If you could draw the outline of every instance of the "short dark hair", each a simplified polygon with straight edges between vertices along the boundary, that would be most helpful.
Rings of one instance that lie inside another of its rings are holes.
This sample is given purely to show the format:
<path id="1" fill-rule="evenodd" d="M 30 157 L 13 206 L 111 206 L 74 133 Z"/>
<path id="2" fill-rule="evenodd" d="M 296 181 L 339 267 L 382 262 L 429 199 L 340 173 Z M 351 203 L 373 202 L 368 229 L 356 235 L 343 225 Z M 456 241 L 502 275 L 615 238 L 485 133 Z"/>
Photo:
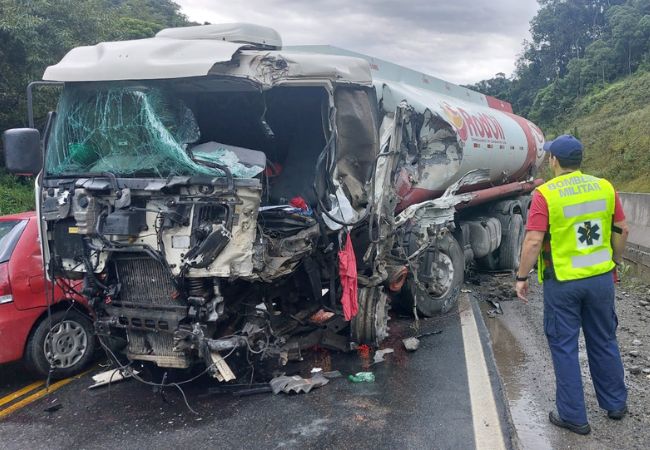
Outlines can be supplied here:
<path id="1" fill-rule="evenodd" d="M 561 168 L 566 169 L 572 169 L 576 170 L 580 168 L 582 160 L 582 159 L 581 155 L 579 158 L 560 158 L 556 157 L 557 160 Z"/>

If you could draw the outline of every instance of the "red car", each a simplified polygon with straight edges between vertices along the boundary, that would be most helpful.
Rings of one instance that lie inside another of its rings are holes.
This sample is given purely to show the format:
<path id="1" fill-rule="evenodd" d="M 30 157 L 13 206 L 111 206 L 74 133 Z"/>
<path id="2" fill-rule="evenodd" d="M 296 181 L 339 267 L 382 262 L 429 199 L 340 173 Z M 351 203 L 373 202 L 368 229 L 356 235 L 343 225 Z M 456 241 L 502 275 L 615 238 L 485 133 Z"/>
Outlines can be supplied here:
<path id="1" fill-rule="evenodd" d="M 51 299 L 52 284 L 44 279 L 43 264 L 38 236 L 38 222 L 34 211 L 0 217 L 0 364 L 22 359 L 30 370 L 46 377 L 52 368 L 54 378 L 67 377 L 79 371 L 92 360 L 96 345 L 92 321 L 86 299 L 78 293 L 81 283 L 64 280 L 56 280 L 49 316 L 48 314 L 46 288 Z"/>

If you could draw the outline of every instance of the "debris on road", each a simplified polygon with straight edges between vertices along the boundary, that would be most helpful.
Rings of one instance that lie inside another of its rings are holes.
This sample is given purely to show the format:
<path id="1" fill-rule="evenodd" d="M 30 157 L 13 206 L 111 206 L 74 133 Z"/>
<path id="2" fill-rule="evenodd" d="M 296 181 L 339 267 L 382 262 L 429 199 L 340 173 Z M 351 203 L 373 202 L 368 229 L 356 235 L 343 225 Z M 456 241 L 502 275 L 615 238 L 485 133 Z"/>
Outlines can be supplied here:
<path id="1" fill-rule="evenodd" d="M 270 385 L 274 394 L 277 394 L 281 392 L 290 393 L 309 393 L 312 389 L 326 385 L 330 381 L 321 374 L 317 374 L 311 378 L 306 379 L 297 375 L 291 376 L 280 376 L 275 378 L 270 381 Z"/>
<path id="2" fill-rule="evenodd" d="M 385 348 L 387 349 L 377 350 L 375 353 L 373 359 L 373 364 L 376 364 L 385 361 L 384 357 L 388 354 L 392 353 L 395 351 L 391 348 Z"/>
<path id="3" fill-rule="evenodd" d="M 342 373 L 340 371 L 336 370 L 332 371 L 324 372 L 321 374 L 326 378 L 331 379 L 338 378 L 342 377 Z"/>
<path id="4" fill-rule="evenodd" d="M 641 367 L 637 366 L 630 366 L 628 369 L 628 370 L 630 374 L 637 375 L 641 373 Z"/>
<path id="5" fill-rule="evenodd" d="M 640 353 L 638 350 L 631 350 L 627 353 L 631 356 L 633 357 L 637 357 L 641 354 Z"/>
<path id="6" fill-rule="evenodd" d="M 357 373 L 353 375 L 349 375 L 348 378 L 351 382 L 356 383 L 369 382 L 373 382 L 375 381 L 375 377 L 374 373 L 370 372 L 357 372 Z"/>
<path id="7" fill-rule="evenodd" d="M 135 370 L 130 370 L 112 369 L 92 376 L 92 378 L 95 383 L 87 388 L 89 389 L 93 389 L 110 384 L 114 384 L 133 377 L 134 373 L 136 376 L 139 372 Z"/>
<path id="8" fill-rule="evenodd" d="M 64 406 L 60 403 L 55 403 L 45 408 L 44 409 L 45 412 L 52 413 L 57 411 L 61 409 Z"/>
<path id="9" fill-rule="evenodd" d="M 415 337 L 411 337 L 402 340 L 404 346 L 406 350 L 412 352 L 416 351 L 419 347 L 420 343 L 419 339 Z"/>

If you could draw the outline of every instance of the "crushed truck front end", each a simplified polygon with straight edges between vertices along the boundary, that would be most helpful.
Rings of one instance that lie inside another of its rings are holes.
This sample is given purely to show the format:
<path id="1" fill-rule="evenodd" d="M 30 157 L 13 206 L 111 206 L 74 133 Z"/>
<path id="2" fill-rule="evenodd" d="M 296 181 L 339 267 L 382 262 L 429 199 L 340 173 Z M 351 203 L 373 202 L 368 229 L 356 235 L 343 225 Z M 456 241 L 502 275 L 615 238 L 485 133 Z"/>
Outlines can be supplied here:
<path id="1" fill-rule="evenodd" d="M 40 179 L 39 208 L 48 273 L 84 280 L 84 291 L 96 314 L 96 328 L 100 338 L 120 333 L 127 338 L 127 358 L 167 368 L 187 368 L 202 364 L 219 380 L 230 380 L 253 367 L 277 367 L 315 345 L 344 350 L 349 348 L 349 330 L 342 316 L 337 252 L 353 225 L 358 235 L 366 235 L 372 200 L 371 181 L 378 149 L 377 112 L 366 62 L 339 56 L 325 62 L 307 55 L 284 56 L 280 51 L 213 41 L 209 44 L 225 55 L 222 45 L 233 54 L 205 65 L 192 60 L 186 68 L 170 62 L 168 78 L 159 62 L 155 71 L 146 60 L 119 68 L 109 62 L 131 51 L 148 56 L 171 44 L 175 50 L 207 45 L 203 40 L 163 37 L 73 50 L 59 65 L 49 68 L 45 77 L 65 83 L 47 143 L 44 169 Z M 359 263 L 359 275 L 376 281 L 369 301 L 381 301 L 372 264 Z M 356 340 L 381 340 L 387 331 L 373 327 Z M 73 71 L 95 50 L 95 66 Z M 358 252 L 368 252 L 368 239 L 354 239 Z M 332 72 L 333 65 L 346 73 Z"/>

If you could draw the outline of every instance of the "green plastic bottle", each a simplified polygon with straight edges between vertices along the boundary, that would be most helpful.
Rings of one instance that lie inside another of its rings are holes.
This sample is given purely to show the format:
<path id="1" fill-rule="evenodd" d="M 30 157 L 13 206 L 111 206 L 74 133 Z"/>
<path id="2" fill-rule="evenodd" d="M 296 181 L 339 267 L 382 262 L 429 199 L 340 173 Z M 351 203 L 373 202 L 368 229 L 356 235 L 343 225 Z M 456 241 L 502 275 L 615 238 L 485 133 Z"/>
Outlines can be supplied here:
<path id="1" fill-rule="evenodd" d="M 355 383 L 368 382 L 373 382 L 375 381 L 375 377 L 374 373 L 370 372 L 359 372 L 354 375 L 349 375 L 348 378 L 351 382 Z"/>

